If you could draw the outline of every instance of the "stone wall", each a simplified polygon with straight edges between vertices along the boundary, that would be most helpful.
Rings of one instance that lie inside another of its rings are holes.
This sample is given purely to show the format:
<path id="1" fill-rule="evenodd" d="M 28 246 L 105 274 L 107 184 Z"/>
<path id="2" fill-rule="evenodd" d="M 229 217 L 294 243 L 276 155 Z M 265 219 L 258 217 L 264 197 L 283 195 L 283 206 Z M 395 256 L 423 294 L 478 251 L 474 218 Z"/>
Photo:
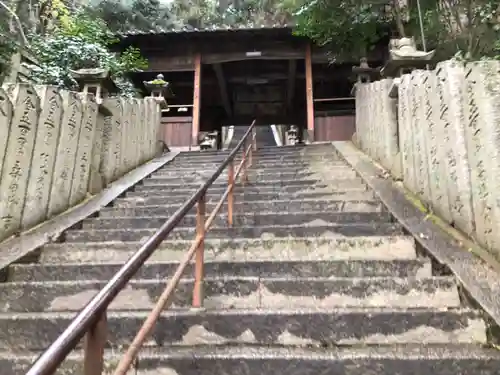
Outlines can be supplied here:
<path id="1" fill-rule="evenodd" d="M 400 78 L 396 98 L 390 99 L 388 93 L 393 83 L 391 79 L 365 84 L 358 84 L 356 90 L 356 134 L 355 141 L 362 150 L 380 163 L 399 179 L 440 217 L 472 237 L 496 254 L 500 256 L 500 63 L 495 61 L 474 62 L 466 65 L 455 61 L 447 61 L 439 64 L 434 71 L 417 70 Z"/>
<path id="2" fill-rule="evenodd" d="M 28 84 L 4 85 L 0 93 L 0 240 L 32 227 L 51 217 L 63 212 L 86 199 L 91 194 L 98 193 L 108 184 L 143 163 L 153 158 L 156 154 L 160 115 L 159 106 L 154 98 L 135 99 L 108 98 L 99 106 L 92 96 L 84 97 L 79 93 L 65 91 L 49 86 L 32 86 Z"/>

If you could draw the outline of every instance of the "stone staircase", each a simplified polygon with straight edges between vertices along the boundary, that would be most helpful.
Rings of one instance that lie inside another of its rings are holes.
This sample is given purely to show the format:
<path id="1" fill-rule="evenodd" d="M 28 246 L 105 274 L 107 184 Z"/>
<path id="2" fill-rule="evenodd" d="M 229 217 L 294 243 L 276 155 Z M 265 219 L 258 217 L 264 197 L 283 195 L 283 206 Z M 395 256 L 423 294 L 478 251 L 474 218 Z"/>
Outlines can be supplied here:
<path id="1" fill-rule="evenodd" d="M 193 282 L 191 268 L 175 293 L 172 308 L 164 312 L 131 374 L 150 375 L 271 375 L 280 373 L 303 375 L 491 375 L 500 373 L 500 353 L 487 346 L 487 327 L 481 313 L 462 302 L 457 282 L 453 277 L 437 272 L 428 258 L 417 253 L 413 238 L 407 237 L 357 175 L 336 156 L 329 144 L 278 148 L 264 148 L 257 151 L 248 186 L 236 188 L 234 228 L 227 228 L 225 215 L 218 218 L 206 241 L 205 310 L 190 310 Z M 228 153 L 207 151 L 180 155 L 93 218 L 66 232 L 60 242 L 46 245 L 30 263 L 11 265 L 5 283 L 0 284 L 0 374 L 5 375 L 22 375 L 36 355 L 55 340 L 72 318 L 138 248 L 213 172 Z M 174 231 L 111 306 L 109 313 L 109 335 L 106 368 L 112 369 L 146 317 L 173 271 L 194 237 L 194 212 Z M 64 363 L 60 374 L 81 374 L 82 352 L 77 350 Z M 207 192 L 208 210 L 212 209 L 226 186 L 226 174 Z"/>

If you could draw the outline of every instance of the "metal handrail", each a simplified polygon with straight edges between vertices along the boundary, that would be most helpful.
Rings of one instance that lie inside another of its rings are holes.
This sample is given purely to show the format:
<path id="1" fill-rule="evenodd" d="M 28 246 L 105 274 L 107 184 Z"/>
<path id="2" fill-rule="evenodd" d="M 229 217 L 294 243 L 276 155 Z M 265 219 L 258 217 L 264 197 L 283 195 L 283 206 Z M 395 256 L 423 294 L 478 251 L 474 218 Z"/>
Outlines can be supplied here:
<path id="1" fill-rule="evenodd" d="M 226 199 L 228 200 L 228 225 L 233 226 L 234 184 L 241 171 L 243 185 L 248 180 L 247 168 L 252 165 L 252 155 L 256 148 L 255 119 L 235 148 L 207 181 L 164 223 L 156 233 L 152 235 L 85 307 L 80 312 L 56 340 L 32 365 L 25 375 L 53 375 L 57 369 L 71 351 L 75 349 L 80 340 L 85 336 L 84 351 L 84 375 L 101 375 L 104 367 L 104 351 L 106 342 L 107 310 L 111 303 L 169 234 L 197 203 L 196 238 L 160 297 L 156 305 L 146 320 L 126 353 L 115 370 L 114 375 L 124 375 L 135 359 L 144 341 L 156 322 L 162 311 L 167 305 L 185 269 L 195 254 L 195 281 L 193 291 L 193 307 L 201 307 L 203 303 L 202 286 L 203 288 L 204 242 L 205 236 Z M 228 187 L 205 222 L 205 196 L 208 189 L 220 175 L 228 166 Z M 243 145 L 242 160 L 235 171 L 234 167 L 234 159 Z M 251 133 L 250 145 L 246 144 Z"/>

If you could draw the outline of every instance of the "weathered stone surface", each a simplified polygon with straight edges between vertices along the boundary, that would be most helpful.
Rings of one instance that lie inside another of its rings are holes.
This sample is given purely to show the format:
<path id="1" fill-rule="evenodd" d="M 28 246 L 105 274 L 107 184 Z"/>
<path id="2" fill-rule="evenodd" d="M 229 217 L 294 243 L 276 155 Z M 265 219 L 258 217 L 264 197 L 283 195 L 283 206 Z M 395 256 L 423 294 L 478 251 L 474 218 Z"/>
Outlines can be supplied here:
<path id="1" fill-rule="evenodd" d="M 6 91 L 0 87 L 0 177 L 1 179 L 4 162 L 6 157 L 6 153 L 7 145 L 10 133 L 12 116 L 13 116 L 13 106 L 10 98 Z"/>
<path id="2" fill-rule="evenodd" d="M 0 183 L 0 240 L 5 239 L 20 229 L 29 176 L 36 136 L 38 129 L 38 113 L 40 109 L 40 100 L 34 88 L 26 84 L 18 84 L 12 88 L 12 101 L 14 109 L 10 131 L 5 151 L 5 156 Z"/>
<path id="3" fill-rule="evenodd" d="M 300 238 L 232 238 L 216 239 L 208 238 L 205 242 L 205 261 L 219 261 L 246 262 L 258 260 L 285 260 L 289 261 L 312 260 L 318 261 L 327 260 L 370 260 L 415 259 L 416 255 L 413 238 L 395 235 L 396 236 L 372 236 L 316 238 L 312 237 Z M 108 263 L 124 262 L 140 247 L 142 242 L 122 242 L 118 241 L 103 243 L 75 243 L 51 244 L 44 247 L 39 261 L 45 264 L 56 263 L 64 263 L 101 262 Z M 186 240 L 170 240 L 164 241 L 151 257 L 150 261 L 180 261 L 191 244 L 193 239 Z"/>
<path id="4" fill-rule="evenodd" d="M 64 211 L 69 207 L 72 184 L 75 167 L 78 144 L 79 137 L 82 125 L 83 109 L 84 107 L 81 99 L 77 93 L 62 91 L 64 113 L 61 124 L 61 130 L 59 143 L 57 149 L 57 155 L 54 168 L 53 181 L 50 190 L 50 196 L 48 212 L 48 217 L 51 217 Z"/>
<path id="5" fill-rule="evenodd" d="M 473 209 L 476 235 L 480 242 L 490 248 L 498 249 L 500 245 L 500 194 L 495 187 L 500 185 L 500 129 L 499 125 L 500 117 L 500 65 L 495 61 L 472 63 L 467 66 L 466 73 L 465 87 L 466 93 L 464 98 L 466 102 L 465 108 L 468 121 L 465 131 L 467 143 L 468 158 L 470 165 Z"/>
<path id="6" fill-rule="evenodd" d="M 82 123 L 78 140 L 78 146 L 76 154 L 75 165 L 73 175 L 71 191 L 69 203 L 73 206 L 85 199 L 88 188 L 89 179 L 92 156 L 92 152 L 94 141 L 94 136 L 96 129 L 98 106 L 91 96 L 83 99 L 84 114 L 82 117 Z"/>
<path id="7" fill-rule="evenodd" d="M 60 129 L 63 112 L 63 101 L 58 88 L 54 86 L 37 86 L 36 89 L 41 101 L 41 112 L 38 119 L 38 126 L 35 138 L 35 144 L 33 154 L 33 159 L 30 168 L 28 185 L 25 200 L 25 205 L 23 213 L 22 224 L 22 229 L 28 229 L 47 218 L 50 193 L 50 188 L 54 173 L 54 166 L 57 155 L 54 151 L 58 148 L 60 137 Z"/>
<path id="8" fill-rule="evenodd" d="M 178 347 L 205 345 L 257 344 L 262 345 L 350 345 L 363 344 L 368 345 L 413 344 L 417 343 L 434 344 L 486 344 L 486 325 L 477 312 L 465 310 L 440 311 L 432 309 L 424 310 L 376 310 L 367 315 L 367 311 L 360 309 L 343 309 L 327 310 L 317 309 L 296 311 L 250 310 L 207 312 L 178 312 L 162 313 L 152 332 L 146 346 L 157 346 L 174 345 Z M 5 350 L 25 349 L 40 350 L 51 344 L 71 321 L 73 313 L 45 313 L 35 320 L 31 314 L 21 314 L 14 319 L 9 315 L 0 317 L 0 349 Z M 111 348 L 125 346 L 140 328 L 149 312 L 125 312 L 120 314 L 110 313 L 107 319 L 107 346 Z"/>
<path id="9" fill-rule="evenodd" d="M 382 278 L 288 278 L 227 277 L 223 279 L 204 279 L 204 306 L 207 310 L 218 309 L 255 309 L 259 308 L 276 309 L 292 309 L 352 307 L 431 308 L 460 307 L 460 300 L 454 278 L 441 278 L 399 279 L 394 277 Z M 1 312 L 34 312 L 77 311 L 83 308 L 94 295 L 105 286 L 106 281 L 75 281 L 60 282 L 0 284 L 0 296 L 4 303 L 0 308 Z M 110 310 L 151 310 L 166 285 L 162 280 L 137 280 L 130 282 L 126 288 L 122 290 L 110 306 Z M 181 281 L 172 298 L 172 309 L 191 307 L 194 280 L 186 279 Z"/>

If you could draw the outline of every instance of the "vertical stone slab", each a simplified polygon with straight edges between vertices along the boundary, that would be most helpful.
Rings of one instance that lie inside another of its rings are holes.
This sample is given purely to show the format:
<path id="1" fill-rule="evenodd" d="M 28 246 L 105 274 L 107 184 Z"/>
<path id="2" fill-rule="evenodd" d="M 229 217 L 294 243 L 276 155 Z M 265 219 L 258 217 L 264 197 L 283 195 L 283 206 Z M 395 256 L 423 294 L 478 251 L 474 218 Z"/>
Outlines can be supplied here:
<path id="1" fill-rule="evenodd" d="M 105 186 L 109 184 L 113 179 L 114 165 L 113 148 L 114 146 L 112 138 L 113 132 L 113 116 L 105 116 L 103 119 L 102 142 L 101 156 L 100 161 L 99 168 L 99 172 L 103 178 L 103 182 Z M 109 104 L 109 101 L 105 101 L 104 105 Z"/>
<path id="2" fill-rule="evenodd" d="M 26 194 L 38 123 L 38 117 L 40 106 L 38 96 L 33 86 L 26 84 L 19 84 L 12 88 L 12 101 L 14 108 L 10 133 L 7 144 L 0 182 L 0 240 L 5 239 L 20 229 L 23 209 L 25 202 Z"/>
<path id="3" fill-rule="evenodd" d="M 439 79 L 436 72 L 431 72 L 423 85 L 427 93 L 426 104 L 426 125 L 428 152 L 428 160 L 431 198 L 433 210 L 443 219 L 451 223 L 451 215 L 447 189 L 447 183 L 448 179 L 445 161 L 446 157 L 445 124 L 441 117 L 443 99 L 440 89 Z"/>
<path id="4" fill-rule="evenodd" d="M 137 151 L 138 149 L 137 162 L 135 166 L 142 165 L 147 158 L 147 151 L 145 143 L 146 135 L 145 137 L 146 126 L 145 121 L 144 106 L 144 102 L 141 98 L 136 100 L 137 110 L 138 137 L 137 138 L 138 142 Z"/>
<path id="5" fill-rule="evenodd" d="M 111 110 L 113 114 L 111 121 L 112 122 L 111 127 L 110 146 L 108 154 L 108 157 L 112 165 L 105 167 L 110 169 L 109 172 L 112 176 L 112 182 L 121 176 L 121 171 L 122 147 L 123 119 L 123 104 L 121 99 L 117 98 L 112 99 L 108 99 L 107 105 Z"/>
<path id="6" fill-rule="evenodd" d="M 11 124 L 13 113 L 13 108 L 12 103 L 6 91 L 0 88 L 0 176 L 2 175 L 2 171 L 6 154 L 6 150 L 8 141 L 10 134 Z"/>
<path id="7" fill-rule="evenodd" d="M 128 134 L 129 134 L 128 141 L 129 156 L 128 161 L 127 171 L 133 170 L 137 164 L 138 148 L 137 144 L 139 132 L 138 122 L 137 103 L 137 99 L 134 98 L 130 100 L 128 105 L 129 109 L 129 115 L 130 121 L 129 126 L 130 126 Z"/>
<path id="8" fill-rule="evenodd" d="M 359 146 L 362 151 L 367 152 L 367 139 L 366 128 L 365 117 L 367 110 L 368 104 L 366 99 L 367 89 L 366 84 L 359 83 L 357 84 L 356 99 L 356 110 L 357 112 L 359 107 L 359 113 L 358 122 L 356 125 L 356 129 L 357 135 L 359 142 Z"/>
<path id="9" fill-rule="evenodd" d="M 393 83 L 393 79 L 385 79 L 381 81 L 381 90 L 382 112 L 381 120 L 384 128 L 384 136 L 383 140 L 384 144 L 384 166 L 391 171 L 396 178 L 401 178 L 401 165 L 399 149 L 399 141 L 397 115 L 397 100 L 388 96 Z"/>
<path id="10" fill-rule="evenodd" d="M 88 97 L 83 98 L 84 104 L 84 114 L 82 120 L 82 124 L 78 140 L 78 146 L 77 150 L 70 197 L 70 207 L 80 203 L 87 195 L 93 146 L 94 136 L 96 130 L 97 122 L 98 106 L 93 97 L 89 95 Z"/>
<path id="11" fill-rule="evenodd" d="M 122 122 L 121 145 L 121 149 L 119 173 L 119 178 L 129 171 L 128 167 L 130 163 L 131 153 L 130 143 L 131 131 L 130 119 L 131 101 L 124 98 L 121 98 L 121 104 L 123 109 L 122 116 Z"/>
<path id="12" fill-rule="evenodd" d="M 379 81 L 371 83 L 373 90 L 371 99 L 373 104 L 373 108 L 371 114 L 371 121 L 369 122 L 372 129 L 373 158 L 378 161 L 381 161 L 383 158 L 383 137 L 381 123 L 380 119 L 381 113 L 381 102 L 380 98 L 381 92 L 381 82 Z"/>
<path id="13" fill-rule="evenodd" d="M 63 113 L 60 136 L 55 163 L 48 207 L 48 218 L 65 211 L 69 207 L 69 203 L 77 150 L 80 131 L 82 123 L 83 109 L 83 103 L 78 93 L 74 92 L 62 91 L 61 94 L 62 97 Z"/>
<path id="14" fill-rule="evenodd" d="M 39 117 L 32 163 L 31 165 L 25 204 L 22 219 L 22 229 L 28 229 L 41 222 L 47 218 L 49 201 L 53 179 L 54 169 L 59 141 L 60 130 L 63 113 L 63 101 L 58 88 L 54 86 L 36 86 L 35 88 L 40 99 L 41 109 L 41 113 Z"/>
<path id="15" fill-rule="evenodd" d="M 429 81 L 431 73 L 427 70 L 417 70 L 412 73 L 415 84 L 415 94 L 414 98 L 418 104 L 417 117 L 413 123 L 414 127 L 416 143 L 415 144 L 418 148 L 416 152 L 418 163 L 418 184 L 420 187 L 420 192 L 422 199 L 428 203 L 432 202 L 431 184 L 429 174 L 429 164 L 428 160 L 429 156 L 428 146 L 429 126 L 429 120 L 431 108 L 429 101 Z"/>
<path id="16" fill-rule="evenodd" d="M 364 125 L 366 130 L 365 129 L 366 139 L 366 152 L 369 156 L 373 158 L 374 156 L 373 132 L 373 126 L 369 119 L 370 114 L 373 113 L 374 108 L 373 95 L 374 88 L 372 83 L 366 84 L 366 98 L 365 98 L 367 105 L 367 109 L 365 121 Z"/>
<path id="17" fill-rule="evenodd" d="M 104 116 L 102 113 L 98 112 L 96 121 L 96 125 L 92 143 L 91 160 L 88 186 L 87 191 L 91 194 L 95 194 L 101 191 L 105 187 L 104 178 L 101 174 L 100 167 L 103 156 L 103 144 L 105 120 L 108 116 Z"/>
<path id="18" fill-rule="evenodd" d="M 444 159 L 444 164 L 446 187 L 451 218 L 457 227 L 469 235 L 474 232 L 470 173 L 470 168 L 465 137 L 466 121 L 464 91 L 465 72 L 462 64 L 454 61 L 448 61 L 438 64 L 436 69 L 437 83 L 436 90 L 438 97 L 435 104 L 440 106 L 437 119 L 441 125 L 436 128 L 443 135 Z"/>
<path id="19" fill-rule="evenodd" d="M 146 97 L 143 102 L 144 106 L 144 114 L 145 136 L 145 143 L 146 153 L 145 151 L 146 160 L 150 160 L 153 156 L 154 152 L 153 151 L 153 144 L 152 139 L 153 141 L 154 120 L 155 116 L 154 117 L 153 109 L 152 98 Z"/>
<path id="20" fill-rule="evenodd" d="M 498 188 L 500 184 L 500 63 L 496 61 L 483 61 L 469 64 L 466 70 L 466 113 L 468 121 L 465 133 L 470 164 L 473 210 L 474 214 L 476 235 L 478 240 L 484 245 L 493 249 L 500 245 L 500 195 Z"/>
<path id="21" fill-rule="evenodd" d="M 412 97 L 411 78 L 410 74 L 406 74 L 402 76 L 398 89 L 398 104 L 399 108 L 398 113 L 399 133 L 401 156 L 402 160 L 403 180 L 405 185 L 409 190 L 413 191 L 417 190 L 415 174 L 412 130 L 411 117 Z"/>

